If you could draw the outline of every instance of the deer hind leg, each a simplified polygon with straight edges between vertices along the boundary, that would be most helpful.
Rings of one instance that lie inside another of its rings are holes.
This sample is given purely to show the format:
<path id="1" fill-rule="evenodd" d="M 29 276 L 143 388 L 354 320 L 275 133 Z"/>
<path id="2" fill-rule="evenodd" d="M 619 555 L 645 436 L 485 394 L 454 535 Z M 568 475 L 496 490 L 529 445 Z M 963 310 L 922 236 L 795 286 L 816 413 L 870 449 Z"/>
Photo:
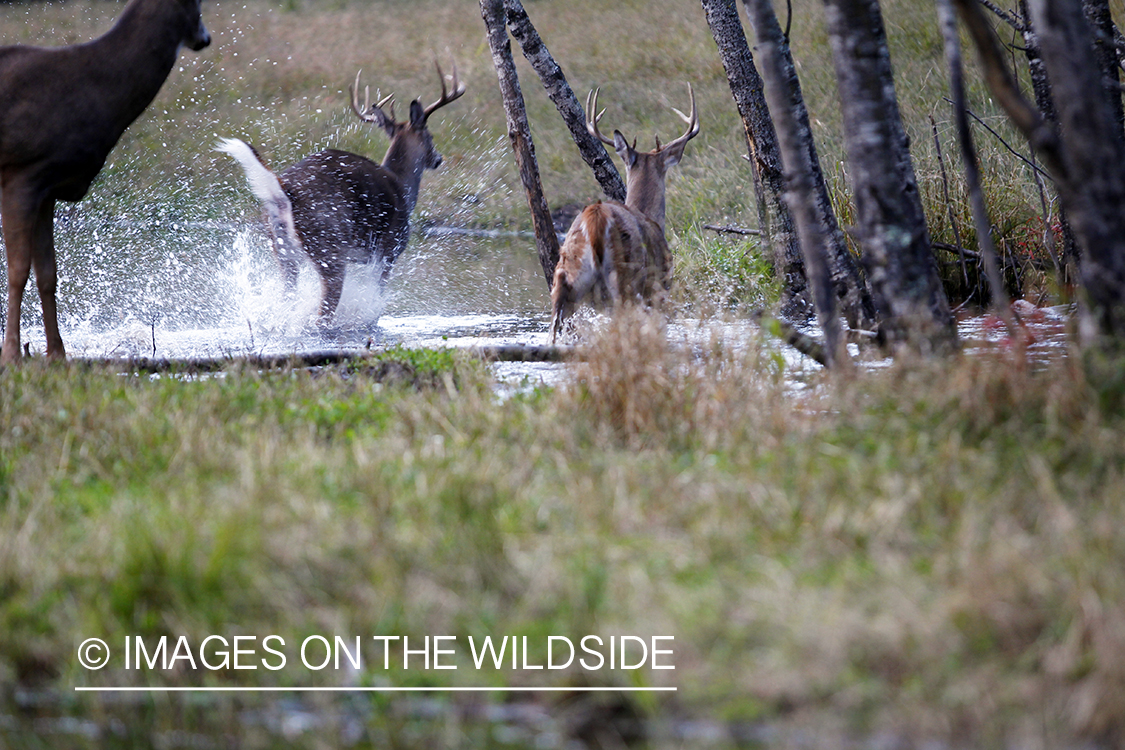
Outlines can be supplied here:
<path id="1" fill-rule="evenodd" d="M 0 188 L 0 220 L 2 224 L 7 260 L 8 298 L 6 324 L 3 346 L 0 350 L 0 365 L 18 362 L 21 356 L 21 310 L 24 293 L 34 260 L 37 267 L 38 245 L 42 232 L 40 215 L 44 209 L 27 192 L 6 181 Z M 53 202 L 43 201 L 49 211 L 53 214 Z M 52 285 L 50 310 L 54 311 L 53 289 Z M 53 227 L 47 223 L 48 238 Z M 46 326 L 47 309 L 44 314 Z M 57 338 L 57 323 L 54 331 Z M 43 308 L 47 308 L 46 297 Z"/>
<path id="2" fill-rule="evenodd" d="M 35 229 L 35 240 L 32 259 L 37 285 L 41 300 L 47 347 L 47 358 L 59 360 L 65 359 L 65 350 L 58 326 L 56 293 L 57 285 L 57 270 L 53 231 L 55 200 L 47 199 L 40 207 Z"/>
<path id="3" fill-rule="evenodd" d="M 341 298 L 345 275 L 346 266 L 342 263 L 326 262 L 318 268 L 321 278 L 322 293 L 320 311 L 320 322 L 326 322 L 335 312 Z"/>
<path id="4" fill-rule="evenodd" d="M 276 240 L 274 244 L 275 253 L 281 273 L 284 287 L 284 293 L 287 299 L 293 299 L 296 295 L 300 268 L 299 260 L 288 253 L 284 252 L 278 247 Z"/>

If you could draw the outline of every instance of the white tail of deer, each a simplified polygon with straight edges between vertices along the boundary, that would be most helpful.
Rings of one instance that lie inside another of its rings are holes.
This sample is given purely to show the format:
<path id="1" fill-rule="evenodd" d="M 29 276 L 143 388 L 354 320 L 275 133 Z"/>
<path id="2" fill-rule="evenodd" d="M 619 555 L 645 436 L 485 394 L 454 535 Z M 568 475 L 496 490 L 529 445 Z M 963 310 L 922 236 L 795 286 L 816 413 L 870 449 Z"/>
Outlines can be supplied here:
<path id="1" fill-rule="evenodd" d="M 131 0 L 113 27 L 105 35 L 85 44 L 55 48 L 20 46 L 0 47 L 0 213 L 7 258 L 8 282 L 7 313 L 0 365 L 14 363 L 20 359 L 20 315 L 24 291 L 33 267 L 41 299 L 48 358 L 65 359 L 65 350 L 58 328 L 56 297 L 57 275 L 53 230 L 54 209 L 57 201 L 81 201 L 123 132 L 153 100 L 177 59 L 181 45 L 198 52 L 211 42 L 200 16 L 200 0 Z"/>
<path id="2" fill-rule="evenodd" d="M 693 89 L 689 83 L 690 116 L 673 109 L 687 124 L 687 130 L 680 137 L 662 146 L 657 138 L 654 151 L 638 152 L 616 129 L 612 140 L 599 133 L 598 123 L 604 112 L 596 112 L 598 89 L 588 95 L 586 119 L 588 132 L 612 147 L 626 164 L 626 203 L 599 202 L 586 207 L 573 222 L 564 240 L 552 282 L 552 344 L 565 320 L 588 294 L 593 294 L 596 302 L 613 306 L 625 302 L 660 303 L 671 282 L 671 263 L 665 237 L 665 178 L 668 169 L 680 161 L 687 142 L 699 133 L 699 123 Z"/>
<path id="3" fill-rule="evenodd" d="M 427 108 L 412 100 L 407 121 L 394 120 L 392 94 L 371 105 L 369 88 L 365 88 L 364 103 L 359 102 L 360 73 L 352 89 L 352 109 L 360 119 L 383 128 L 391 142 L 381 165 L 354 153 L 329 149 L 312 155 L 276 175 L 266 167 L 251 146 L 237 139 L 221 139 L 216 148 L 231 155 L 242 165 L 254 195 L 261 201 L 288 293 L 295 292 L 301 257 L 308 256 L 320 276 L 322 288 L 320 314 L 322 321 L 333 315 L 339 302 L 348 263 L 382 263 L 382 282 L 387 280 L 392 265 L 405 248 L 410 234 L 409 220 L 417 201 L 423 170 L 438 168 L 443 161 L 426 126 L 431 114 L 466 93 L 454 64 L 450 90 L 439 66 L 442 96 Z"/>

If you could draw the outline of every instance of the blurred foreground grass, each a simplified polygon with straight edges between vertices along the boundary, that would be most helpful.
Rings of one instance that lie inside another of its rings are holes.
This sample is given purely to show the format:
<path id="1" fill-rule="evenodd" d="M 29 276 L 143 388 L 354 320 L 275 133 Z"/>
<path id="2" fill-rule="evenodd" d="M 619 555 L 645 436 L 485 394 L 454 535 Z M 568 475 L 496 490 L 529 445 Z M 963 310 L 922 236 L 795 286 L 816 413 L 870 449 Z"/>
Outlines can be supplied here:
<path id="1" fill-rule="evenodd" d="M 401 372 L 432 374 L 380 383 L 371 367 L 318 373 L 233 371 L 205 380 L 136 378 L 74 364 L 58 368 L 29 363 L 0 377 L 0 679 L 4 691 L 87 685 L 675 685 L 680 691 L 639 703 L 651 716 L 776 723 L 824 731 L 827 737 L 890 731 L 909 742 L 928 738 L 983 747 L 1030 739 L 1052 748 L 1080 737 L 1120 737 L 1125 709 L 1125 577 L 1125 443 L 1122 439 L 1123 369 L 1069 359 L 1035 372 L 1004 351 L 929 365 L 905 365 L 792 394 L 768 356 L 715 349 L 689 357 L 653 321 L 620 320 L 589 344 L 569 386 L 497 401 L 482 366 L 456 355 L 428 364 L 400 351 Z M 674 635 L 674 671 L 474 670 L 463 643 L 468 636 L 530 636 L 532 664 L 542 664 L 547 635 Z M 84 671 L 74 657 L 80 640 L 95 635 L 118 647 L 126 635 L 186 637 L 194 647 L 208 635 L 282 635 L 291 659 L 282 671 L 124 670 L 119 655 L 104 672 Z M 292 646 L 308 635 L 457 635 L 459 670 L 390 669 L 371 658 L 360 671 L 309 671 L 297 663 Z M 147 721 L 176 726 L 179 702 L 156 702 Z"/>

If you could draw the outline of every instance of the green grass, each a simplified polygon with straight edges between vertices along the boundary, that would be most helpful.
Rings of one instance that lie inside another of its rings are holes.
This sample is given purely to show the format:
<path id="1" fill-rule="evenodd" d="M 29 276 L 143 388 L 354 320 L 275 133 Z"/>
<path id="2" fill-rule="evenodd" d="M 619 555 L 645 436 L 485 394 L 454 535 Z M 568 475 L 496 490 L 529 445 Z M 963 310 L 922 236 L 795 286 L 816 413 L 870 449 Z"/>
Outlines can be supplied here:
<path id="1" fill-rule="evenodd" d="M 1119 500 L 1125 488 L 1121 369 L 1071 359 L 1034 372 L 1002 352 L 939 364 L 903 366 L 793 397 L 764 353 L 735 354 L 720 347 L 690 359 L 651 321 L 618 321 L 590 345 L 570 387 L 496 401 L 479 366 L 459 358 L 437 364 L 438 382 L 380 382 L 370 367 L 321 372 L 237 372 L 199 381 L 129 377 L 87 366 L 47 367 L 31 363 L 0 378 L 0 590 L 0 683 L 69 690 L 71 685 L 339 685 L 340 673 L 304 670 L 292 650 L 308 635 L 455 635 L 461 639 L 460 670 L 443 673 L 370 664 L 353 678 L 358 684 L 446 685 L 607 684 L 677 685 L 675 701 L 652 700 L 653 714 L 814 727 L 827 732 L 894 733 L 992 746 L 1029 732 L 1048 741 L 1122 731 L 1118 657 L 1125 545 Z M 79 641 L 94 635 L 119 645 L 127 635 L 187 637 L 271 634 L 285 638 L 291 661 L 281 672 L 234 672 L 83 670 L 73 656 Z M 675 672 L 534 672 L 472 669 L 465 638 L 527 634 L 540 664 L 547 635 L 674 635 Z M 182 722 L 158 704 L 150 720 L 116 707 L 141 729 Z M 392 360 L 422 369 L 429 356 L 401 352 Z M 390 730 L 373 719 L 367 736 Z"/>

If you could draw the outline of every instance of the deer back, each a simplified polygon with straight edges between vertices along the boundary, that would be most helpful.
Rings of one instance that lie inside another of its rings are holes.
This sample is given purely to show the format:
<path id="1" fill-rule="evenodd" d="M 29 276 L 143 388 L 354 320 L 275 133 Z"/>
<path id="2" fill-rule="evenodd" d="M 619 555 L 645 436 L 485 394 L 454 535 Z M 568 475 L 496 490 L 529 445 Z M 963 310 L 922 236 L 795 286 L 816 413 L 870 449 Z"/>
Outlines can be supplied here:
<path id="1" fill-rule="evenodd" d="M 405 245 L 409 234 L 409 213 L 403 183 L 396 175 L 381 165 L 356 154 L 335 150 L 327 150 L 309 156 L 284 171 L 278 178 L 292 204 L 295 225 L 303 247 L 314 263 L 333 262 L 349 262 L 364 263 L 377 258 L 389 263 L 394 261 Z"/>
<path id="2" fill-rule="evenodd" d="M 114 25 L 104 36 L 83 44 L 54 48 L 15 46 L 0 48 L 0 167 L 15 167 L 41 184 L 54 186 L 53 197 L 76 201 L 83 196 L 121 134 L 150 105 L 173 66 L 182 45 L 198 51 L 209 44 L 211 39 L 201 21 L 199 0 L 132 0 Z"/>
<path id="3" fill-rule="evenodd" d="M 556 303 L 563 301 L 575 304 L 588 294 L 593 293 L 597 302 L 631 301 L 655 302 L 670 283 L 671 264 L 663 231 L 654 221 L 642 213 L 616 202 L 599 202 L 586 207 L 573 222 L 564 241 L 552 288 L 552 296 Z"/>

